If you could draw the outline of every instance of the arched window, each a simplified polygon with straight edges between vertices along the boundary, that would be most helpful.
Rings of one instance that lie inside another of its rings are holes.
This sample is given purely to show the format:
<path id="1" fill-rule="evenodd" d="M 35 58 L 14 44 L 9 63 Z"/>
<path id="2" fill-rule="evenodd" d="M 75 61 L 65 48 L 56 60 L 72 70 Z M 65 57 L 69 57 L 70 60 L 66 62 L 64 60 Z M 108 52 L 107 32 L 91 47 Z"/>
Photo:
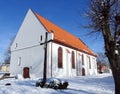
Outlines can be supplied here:
<path id="1" fill-rule="evenodd" d="M 63 55 L 62 57 L 63 53 L 62 48 L 60 46 L 58 49 L 58 68 L 63 68 Z"/>
<path id="2" fill-rule="evenodd" d="M 75 69 L 75 55 L 73 50 L 72 53 L 72 68 Z"/>
<path id="3" fill-rule="evenodd" d="M 82 53 L 82 65 L 84 65 L 84 55 Z"/>

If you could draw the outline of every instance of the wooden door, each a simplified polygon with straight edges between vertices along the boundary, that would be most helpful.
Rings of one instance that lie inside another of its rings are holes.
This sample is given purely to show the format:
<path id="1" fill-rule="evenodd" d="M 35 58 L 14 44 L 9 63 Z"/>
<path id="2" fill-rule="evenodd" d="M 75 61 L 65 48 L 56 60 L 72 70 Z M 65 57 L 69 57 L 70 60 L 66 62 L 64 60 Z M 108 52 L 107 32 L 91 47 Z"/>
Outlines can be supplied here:
<path id="1" fill-rule="evenodd" d="M 85 76 L 85 70 L 86 69 L 82 68 L 82 76 Z"/>
<path id="2" fill-rule="evenodd" d="M 23 70 L 23 77 L 26 78 L 30 78 L 29 73 L 29 67 L 24 67 Z"/>

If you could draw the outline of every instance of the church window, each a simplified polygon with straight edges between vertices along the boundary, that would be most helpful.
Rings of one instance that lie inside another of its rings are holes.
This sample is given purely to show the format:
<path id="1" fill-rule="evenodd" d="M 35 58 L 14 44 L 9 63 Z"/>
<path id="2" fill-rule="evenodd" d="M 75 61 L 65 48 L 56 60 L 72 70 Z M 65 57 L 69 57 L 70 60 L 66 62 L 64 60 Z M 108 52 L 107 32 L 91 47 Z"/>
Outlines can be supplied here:
<path id="1" fill-rule="evenodd" d="M 91 63 L 89 55 L 88 57 L 89 69 L 91 69 Z"/>
<path id="2" fill-rule="evenodd" d="M 62 54 L 63 56 L 63 51 L 61 47 L 59 47 L 58 50 L 58 68 L 63 68 L 63 57 Z"/>
<path id="3" fill-rule="evenodd" d="M 75 55 L 73 50 L 72 53 L 72 69 L 75 69 Z"/>
<path id="4" fill-rule="evenodd" d="M 42 42 L 42 36 L 41 34 L 40 39 Z"/>
<path id="5" fill-rule="evenodd" d="M 84 55 L 82 53 L 82 65 L 84 65 Z"/>
<path id="6" fill-rule="evenodd" d="M 18 47 L 18 43 L 16 43 L 15 46 L 16 49 Z"/>

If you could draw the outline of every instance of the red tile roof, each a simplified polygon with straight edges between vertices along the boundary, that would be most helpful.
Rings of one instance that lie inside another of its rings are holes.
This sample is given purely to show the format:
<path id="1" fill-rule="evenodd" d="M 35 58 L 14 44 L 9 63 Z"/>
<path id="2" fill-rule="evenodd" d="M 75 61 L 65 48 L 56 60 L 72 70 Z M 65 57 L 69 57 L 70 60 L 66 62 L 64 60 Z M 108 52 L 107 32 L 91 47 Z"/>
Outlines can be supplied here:
<path id="1" fill-rule="evenodd" d="M 35 15 L 42 24 L 46 29 L 48 32 L 53 32 L 54 34 L 54 41 L 61 43 L 65 45 L 73 48 L 77 50 L 79 50 L 86 53 L 91 55 L 96 56 L 96 54 L 92 51 L 78 38 L 74 36 L 68 32 L 59 27 L 46 19 L 39 15 L 40 14 L 34 13 Z"/>

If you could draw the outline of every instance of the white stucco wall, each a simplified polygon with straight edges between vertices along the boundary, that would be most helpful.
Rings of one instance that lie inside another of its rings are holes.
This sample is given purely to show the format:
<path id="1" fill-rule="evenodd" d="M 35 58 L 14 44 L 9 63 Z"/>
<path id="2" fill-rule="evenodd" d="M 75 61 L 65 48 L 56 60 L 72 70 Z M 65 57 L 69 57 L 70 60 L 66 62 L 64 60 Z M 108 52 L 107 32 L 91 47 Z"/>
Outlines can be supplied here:
<path id="1" fill-rule="evenodd" d="M 23 74 L 23 68 L 25 67 L 29 67 L 30 69 L 30 74 L 37 74 L 34 76 L 41 77 L 42 77 L 43 73 L 43 71 L 42 73 L 43 68 L 44 54 L 43 56 L 44 52 L 44 51 L 40 49 L 43 49 L 43 46 L 41 46 L 37 45 L 39 46 L 29 48 L 27 49 L 20 50 L 12 52 L 11 57 L 10 74 L 11 73 L 15 75 L 18 74 Z M 21 60 L 18 59 L 21 58 Z"/>
<path id="2" fill-rule="evenodd" d="M 72 69 L 71 61 L 71 52 L 75 50 L 73 50 L 67 47 L 54 43 L 52 43 L 52 48 L 53 46 L 52 51 L 52 70 L 56 70 L 52 72 L 54 73 L 52 73 L 53 75 L 51 76 L 56 77 L 65 77 L 69 76 L 73 77 L 71 76 L 76 76 L 76 69 Z M 58 68 L 58 48 L 61 47 L 62 47 L 63 53 L 63 68 Z M 67 48 L 70 52 L 70 53 L 67 53 Z M 76 60 L 75 58 L 75 62 L 76 64 Z"/>
<path id="3" fill-rule="evenodd" d="M 45 41 L 45 33 L 47 32 L 46 30 L 38 20 L 35 16 L 31 10 L 29 10 L 21 26 L 15 39 L 14 40 L 12 45 L 11 46 L 11 54 L 10 73 L 13 74 L 20 74 L 18 73 L 22 74 L 23 70 L 23 67 L 29 67 L 30 69 L 30 73 L 33 73 L 37 75 L 35 76 L 42 76 L 43 65 L 44 53 L 44 49 L 43 45 L 39 45 Z M 18 59 L 21 58 L 21 63 L 22 64 L 18 65 Z M 48 38 L 50 38 L 54 36 L 48 35 Z M 41 37 L 42 35 L 42 39 L 41 41 Z M 17 47 L 16 45 L 17 43 Z"/>
<path id="4" fill-rule="evenodd" d="M 21 26 L 11 47 L 11 51 L 12 51 L 25 48 L 33 46 L 38 45 L 43 42 L 44 42 L 45 38 L 45 32 L 47 32 L 46 30 L 38 20 L 35 16 L 31 10 L 29 10 Z M 42 37 L 42 42 L 41 39 L 41 35 Z M 16 48 L 16 44 L 17 42 L 17 46 Z"/>
<path id="5" fill-rule="evenodd" d="M 52 58 L 52 64 L 53 62 L 52 66 L 52 70 L 56 70 L 52 72 L 54 78 L 55 77 L 68 77 L 68 76 L 70 77 L 77 76 L 77 72 L 78 62 L 80 62 L 79 65 L 79 69 L 80 67 L 79 71 L 80 73 L 78 74 L 82 75 L 82 68 L 86 69 L 85 70 L 85 74 L 88 75 L 93 75 L 97 74 L 97 68 L 95 69 L 96 64 L 96 60 L 95 59 L 93 63 L 93 58 L 96 59 L 96 57 L 92 56 L 82 52 L 78 51 L 75 50 L 65 46 L 59 44 L 53 43 L 52 44 L 52 48 L 53 46 L 52 51 L 52 55 L 53 53 Z M 64 68 L 60 69 L 57 67 L 58 65 L 57 66 L 58 62 L 58 48 L 61 47 L 62 47 L 63 51 L 63 67 Z M 75 55 L 75 69 L 72 69 L 72 63 L 71 59 L 72 51 L 74 51 Z M 89 68 L 89 64 L 87 59 L 88 55 L 90 57 L 91 69 Z M 84 65 L 82 65 L 82 59 L 81 55 L 84 55 Z M 68 50 L 66 50 L 67 49 L 71 52 L 67 53 L 66 51 Z M 69 54 L 69 58 L 67 57 Z M 67 69 L 68 68 L 70 69 Z"/>
<path id="6" fill-rule="evenodd" d="M 96 75 L 97 73 L 97 67 L 95 67 L 96 65 L 96 57 L 86 54 L 83 53 L 85 58 L 84 57 L 85 65 L 82 66 L 84 67 L 86 71 L 86 75 Z M 90 60 L 91 68 L 89 67 L 90 65 L 89 66 L 89 61 L 88 57 L 90 57 Z M 93 61 L 94 58 L 94 63 Z"/>

